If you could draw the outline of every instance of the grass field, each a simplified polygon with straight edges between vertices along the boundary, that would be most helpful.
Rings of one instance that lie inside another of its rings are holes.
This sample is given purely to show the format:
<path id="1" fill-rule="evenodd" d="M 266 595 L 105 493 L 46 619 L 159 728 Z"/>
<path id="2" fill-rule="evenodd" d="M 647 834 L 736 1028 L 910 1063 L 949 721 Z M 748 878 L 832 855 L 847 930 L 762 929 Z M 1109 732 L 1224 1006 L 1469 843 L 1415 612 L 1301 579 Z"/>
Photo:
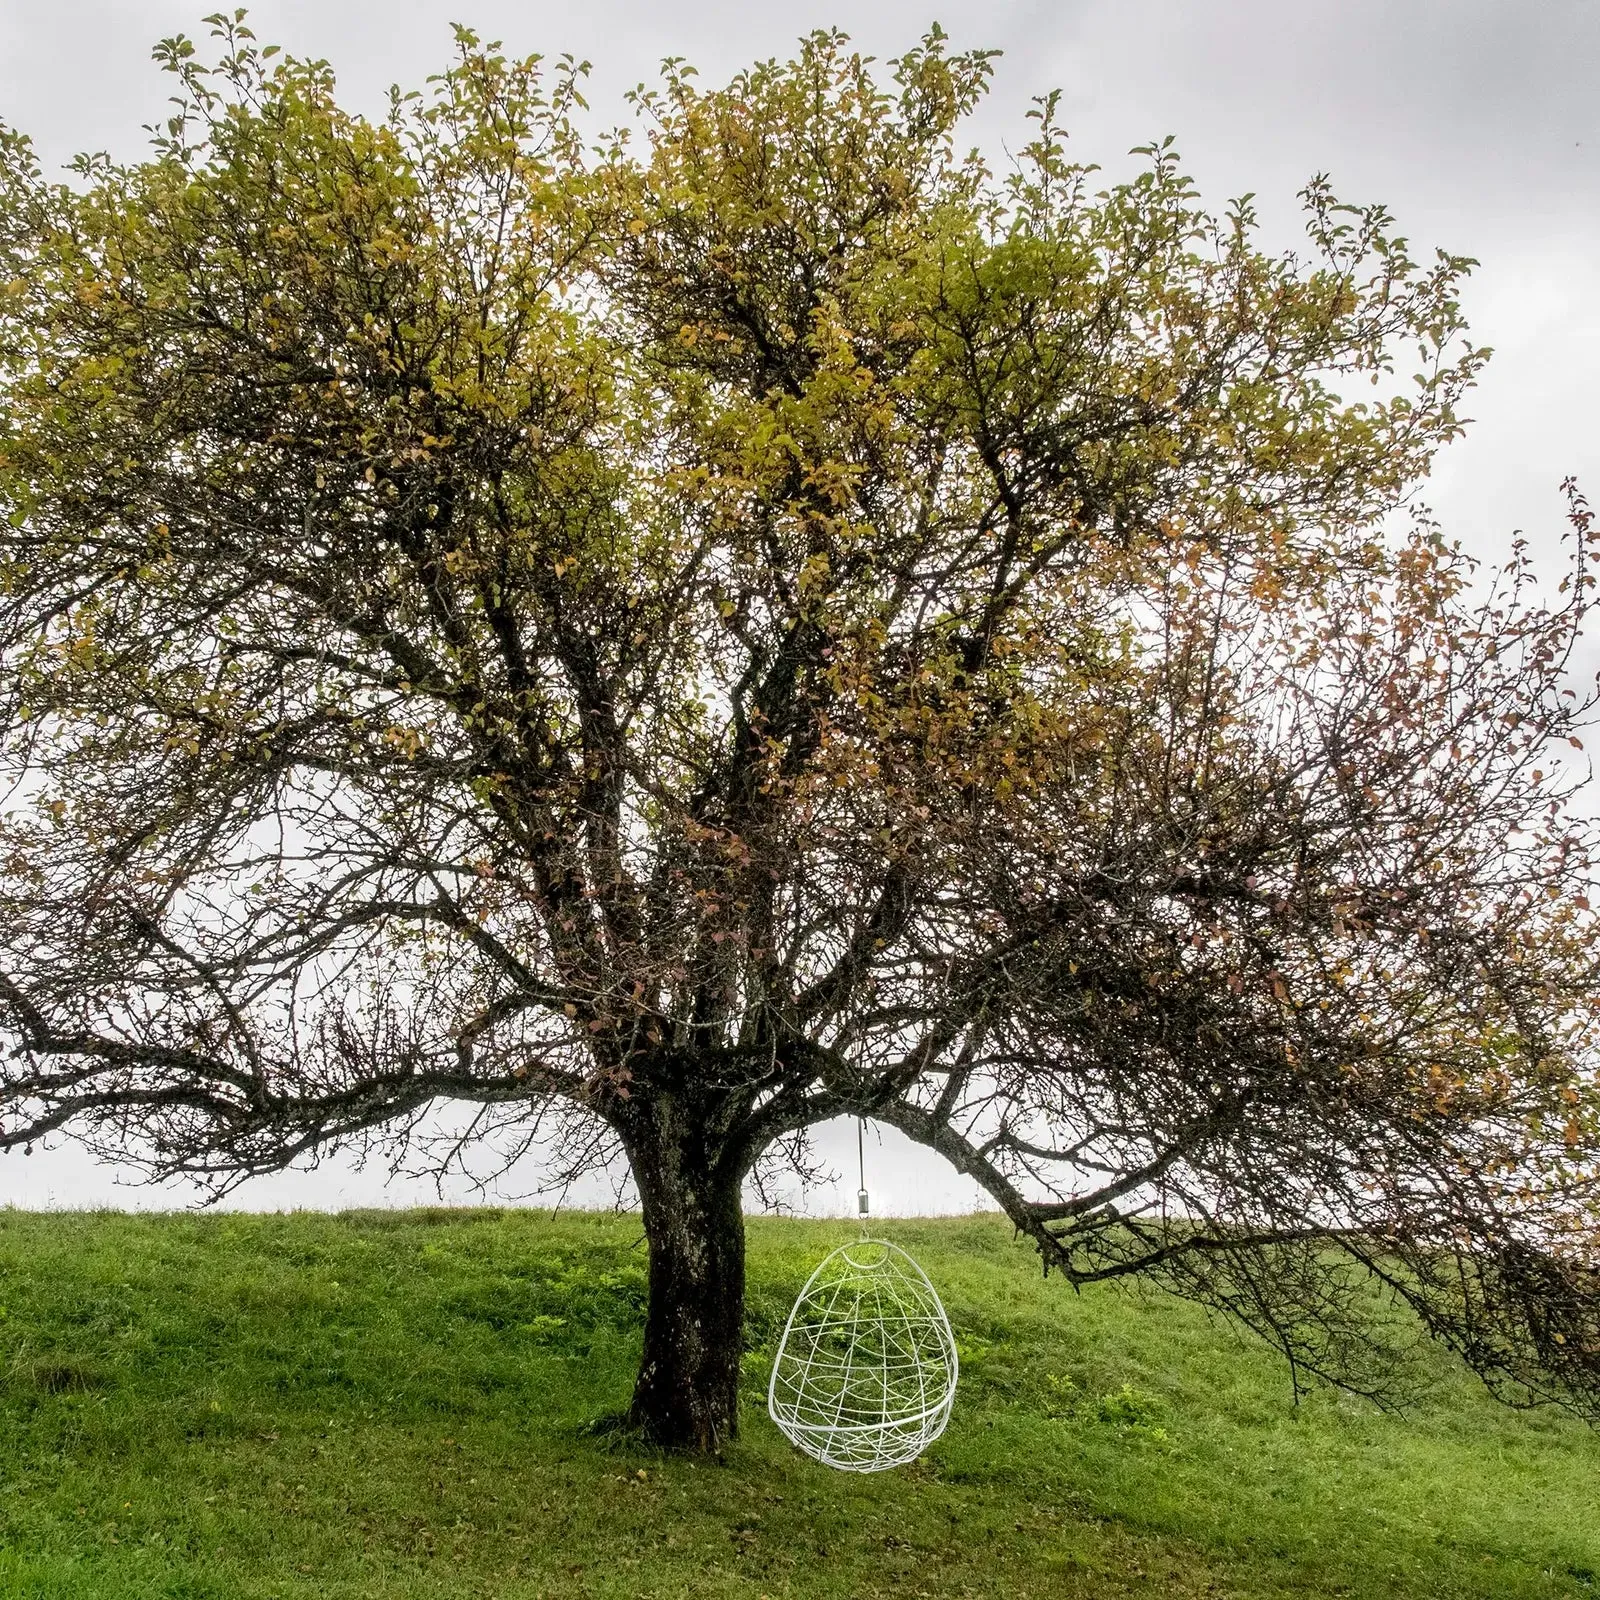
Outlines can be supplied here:
<path id="1" fill-rule="evenodd" d="M 881 1225 L 918 1255 L 945 1296 L 966 1361 L 954 1421 L 919 1466 L 867 1479 L 833 1474 L 792 1453 L 763 1414 L 764 1366 L 791 1296 L 842 1225 L 756 1220 L 751 1227 L 751 1351 L 742 1437 L 719 1464 L 663 1458 L 593 1424 L 627 1401 L 646 1265 L 635 1217 L 480 1211 L 200 1217 L 0 1213 L 0 1336 L 5 1354 L 0 1472 L 0 1595 L 101 1600 L 258 1597 L 825 1596 L 982 1596 L 1020 1600 L 1109 1595 L 1567 1596 L 1600 1594 L 1600 1437 L 1560 1415 L 1503 1410 L 1442 1355 L 1425 1358 L 1429 1393 L 1403 1418 L 1324 1392 L 1293 1407 L 1282 1364 L 1184 1304 L 1132 1291 L 1075 1294 L 1039 1277 L 1036 1260 L 993 1218 Z"/>

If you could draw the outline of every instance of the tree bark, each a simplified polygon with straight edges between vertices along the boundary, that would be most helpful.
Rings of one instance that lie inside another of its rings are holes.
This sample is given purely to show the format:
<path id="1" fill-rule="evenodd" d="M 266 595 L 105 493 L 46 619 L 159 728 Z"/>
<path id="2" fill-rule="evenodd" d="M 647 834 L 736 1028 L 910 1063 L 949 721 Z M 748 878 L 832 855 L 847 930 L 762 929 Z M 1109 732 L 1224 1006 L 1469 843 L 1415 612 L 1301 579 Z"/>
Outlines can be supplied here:
<path id="1" fill-rule="evenodd" d="M 625 1141 L 641 1199 L 649 1253 L 649 1296 L 642 1358 L 629 1417 L 653 1443 L 670 1448 L 712 1453 L 735 1436 L 744 1308 L 745 1242 L 741 1197 L 743 1171 L 708 1136 L 706 1116 L 676 1096 L 652 1095 L 648 1104 L 637 1109 Z"/>

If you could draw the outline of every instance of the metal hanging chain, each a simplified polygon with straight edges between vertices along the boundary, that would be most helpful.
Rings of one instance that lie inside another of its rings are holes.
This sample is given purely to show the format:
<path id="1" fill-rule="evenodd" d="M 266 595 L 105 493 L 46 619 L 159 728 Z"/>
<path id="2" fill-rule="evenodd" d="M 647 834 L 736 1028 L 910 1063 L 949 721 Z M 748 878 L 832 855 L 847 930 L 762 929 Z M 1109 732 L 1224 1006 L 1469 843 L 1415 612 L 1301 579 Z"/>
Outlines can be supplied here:
<path id="1" fill-rule="evenodd" d="M 864 1145 L 865 1117 L 858 1117 L 858 1174 L 859 1178 L 858 1197 L 858 1215 L 863 1221 L 863 1228 L 869 1213 L 869 1198 L 865 1183 L 864 1160 Z"/>

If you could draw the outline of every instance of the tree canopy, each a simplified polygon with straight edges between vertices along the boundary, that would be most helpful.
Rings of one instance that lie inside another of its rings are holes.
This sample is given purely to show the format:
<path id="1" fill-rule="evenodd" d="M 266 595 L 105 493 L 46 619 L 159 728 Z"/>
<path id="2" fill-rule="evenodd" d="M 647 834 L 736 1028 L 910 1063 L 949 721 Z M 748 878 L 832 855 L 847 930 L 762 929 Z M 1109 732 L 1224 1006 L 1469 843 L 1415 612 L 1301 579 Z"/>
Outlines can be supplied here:
<path id="1" fill-rule="evenodd" d="M 637 1180 L 651 1247 L 651 1298 L 635 1415 L 659 1440 L 709 1446 L 733 1428 L 742 1299 L 741 1185 L 805 1154 L 805 1129 L 846 1112 L 891 1124 L 977 1180 L 1070 1282 L 1140 1273 L 1243 1319 L 1306 1371 L 1384 1395 L 1397 1334 L 1373 1309 L 1376 1283 L 1509 1395 L 1600 1402 L 1590 832 L 1569 807 L 1585 700 L 1566 681 L 1593 582 L 1589 510 L 1570 490 L 1570 570 L 1546 597 L 1519 544 L 1481 571 L 1418 510 L 1416 494 L 1482 362 L 1456 303 L 1469 260 L 1415 255 L 1386 213 L 1308 184 L 1301 254 L 1264 251 L 1249 200 L 1206 210 L 1168 141 L 1121 183 L 1071 159 L 1050 97 L 1012 169 L 997 173 L 958 142 L 993 64 L 932 34 L 881 69 L 828 32 L 712 91 L 672 60 L 616 135 L 585 134 L 580 65 L 511 59 L 459 28 L 454 65 L 374 121 L 341 108 L 329 67 L 258 48 L 240 14 L 216 17 L 209 65 L 180 37 L 157 49 L 178 94 L 144 161 L 82 160 L 69 183 L 46 182 L 21 134 L 0 133 L 0 839 L 0 1015 L 15 1047 L 0 1072 L 6 1147 L 59 1130 L 221 1186 L 346 1142 L 403 1134 L 439 1100 L 471 1103 L 514 1140 L 552 1137 L 570 1165 L 620 1149 Z"/>

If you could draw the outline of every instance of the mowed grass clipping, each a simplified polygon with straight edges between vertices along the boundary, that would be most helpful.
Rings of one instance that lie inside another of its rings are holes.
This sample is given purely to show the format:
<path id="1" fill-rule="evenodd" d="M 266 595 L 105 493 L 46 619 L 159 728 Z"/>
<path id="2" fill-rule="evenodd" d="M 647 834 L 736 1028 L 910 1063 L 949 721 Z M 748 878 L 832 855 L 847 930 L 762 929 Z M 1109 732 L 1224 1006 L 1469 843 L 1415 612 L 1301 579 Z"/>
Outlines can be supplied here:
<path id="1" fill-rule="evenodd" d="M 1600 1593 L 1600 1437 L 1566 1416 L 1502 1409 L 1444 1354 L 1419 1355 L 1425 1395 L 1400 1418 L 1325 1391 L 1293 1406 L 1285 1367 L 1267 1350 L 1163 1296 L 1118 1288 L 1073 1295 L 993 1218 L 877 1225 L 919 1257 L 946 1301 L 966 1363 L 951 1428 L 919 1466 L 870 1478 L 834 1474 L 793 1453 L 764 1416 L 765 1370 L 790 1300 L 819 1255 L 854 1232 L 841 1224 L 751 1221 L 751 1338 L 742 1436 L 719 1463 L 662 1457 L 603 1425 L 627 1401 L 638 1347 L 647 1262 L 637 1217 L 504 1210 L 344 1214 L 148 1216 L 0 1212 L 0 1411 L 0 1595 L 118 1600 L 122 1597 L 571 1597 L 981 1596 L 1020 1600 L 1119 1595 L 1562 1596 Z"/>

